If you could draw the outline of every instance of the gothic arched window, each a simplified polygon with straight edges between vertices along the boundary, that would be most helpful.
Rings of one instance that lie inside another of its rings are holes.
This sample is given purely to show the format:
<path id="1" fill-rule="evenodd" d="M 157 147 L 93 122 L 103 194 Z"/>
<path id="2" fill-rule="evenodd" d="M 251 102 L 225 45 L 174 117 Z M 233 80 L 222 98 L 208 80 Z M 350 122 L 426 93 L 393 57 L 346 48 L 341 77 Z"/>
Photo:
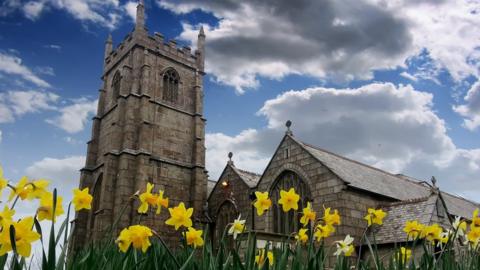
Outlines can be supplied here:
<path id="1" fill-rule="evenodd" d="M 121 81 L 121 77 L 120 72 L 117 71 L 114 76 L 112 80 L 112 86 L 111 84 L 112 93 L 112 101 L 115 102 L 118 98 L 120 93 Z"/>
<path id="2" fill-rule="evenodd" d="M 91 230 L 94 226 L 95 220 L 98 211 L 100 206 L 101 188 L 102 186 L 103 174 L 100 174 L 96 181 L 92 192 L 93 200 L 91 213 L 90 226 Z"/>
<path id="3" fill-rule="evenodd" d="M 224 231 L 226 226 L 230 223 L 231 223 L 238 217 L 239 213 L 236 207 L 232 201 L 228 200 L 225 200 L 219 208 L 217 212 L 216 222 L 215 227 L 215 235 L 216 239 L 220 240 Z"/>
<path id="4" fill-rule="evenodd" d="M 274 232 L 284 234 L 291 234 L 292 232 L 296 232 L 301 228 L 300 219 L 303 208 L 307 206 L 307 202 L 311 201 L 311 197 L 310 190 L 306 182 L 300 178 L 297 174 L 291 171 L 283 171 L 277 178 L 274 183 L 270 192 L 273 204 L 272 208 L 273 228 Z M 286 213 L 282 211 L 282 206 L 277 203 L 280 198 L 280 191 L 283 190 L 287 191 L 291 188 L 294 188 L 296 193 L 300 195 L 300 199 L 298 205 L 298 211 L 292 210 Z"/>
<path id="5" fill-rule="evenodd" d="M 171 102 L 176 102 L 178 97 L 179 82 L 180 80 L 178 73 L 173 69 L 169 69 L 163 73 L 163 100 L 165 100 Z"/>

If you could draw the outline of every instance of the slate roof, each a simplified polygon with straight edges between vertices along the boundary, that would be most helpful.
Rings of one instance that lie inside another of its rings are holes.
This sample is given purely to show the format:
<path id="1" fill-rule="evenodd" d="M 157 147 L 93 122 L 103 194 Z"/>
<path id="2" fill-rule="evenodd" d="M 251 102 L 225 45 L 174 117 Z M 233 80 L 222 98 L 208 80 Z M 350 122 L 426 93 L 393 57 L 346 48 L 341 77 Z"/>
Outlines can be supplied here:
<path id="1" fill-rule="evenodd" d="M 301 142 L 290 136 L 295 141 L 314 157 L 350 186 L 359 189 L 378 194 L 402 201 L 409 201 L 429 197 L 431 193 L 431 188 L 422 182 L 410 177 L 402 175 L 395 175 L 359 162 L 347 158 L 317 147 Z M 475 208 L 479 208 L 479 205 L 473 202 L 445 192 L 442 192 L 447 207 L 450 214 L 467 218 L 471 217 L 472 212 Z"/>
<path id="2" fill-rule="evenodd" d="M 239 176 L 249 187 L 249 188 L 253 188 L 257 186 L 258 182 L 260 179 L 261 175 L 251 172 L 234 167 L 236 166 L 231 166 L 231 167 Z"/>
<path id="3" fill-rule="evenodd" d="M 210 195 L 214 188 L 216 184 L 216 181 L 212 180 L 209 179 L 207 182 L 207 196 L 211 196 Z"/>
<path id="4" fill-rule="evenodd" d="M 388 213 L 383 221 L 383 225 L 378 227 L 375 233 L 376 240 L 378 244 L 400 242 L 406 241 L 406 235 L 403 230 L 406 221 L 416 220 L 423 224 L 430 224 L 435 211 L 438 195 L 431 195 L 433 196 L 408 201 L 404 201 L 390 204 L 382 209 Z M 372 240 L 372 235 L 368 237 Z"/>

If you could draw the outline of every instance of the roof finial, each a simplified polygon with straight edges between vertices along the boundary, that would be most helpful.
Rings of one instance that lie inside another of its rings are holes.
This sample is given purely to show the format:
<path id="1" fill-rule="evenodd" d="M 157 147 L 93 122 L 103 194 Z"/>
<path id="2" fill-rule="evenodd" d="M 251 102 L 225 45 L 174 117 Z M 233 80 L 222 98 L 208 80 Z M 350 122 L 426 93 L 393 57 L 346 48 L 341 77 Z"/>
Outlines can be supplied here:
<path id="1" fill-rule="evenodd" d="M 137 7 L 136 17 L 136 21 L 135 30 L 140 30 L 140 31 L 144 30 L 145 26 L 145 11 L 144 2 L 143 0 L 139 0 Z"/>
<path id="2" fill-rule="evenodd" d="M 233 166 L 234 164 L 232 159 L 233 155 L 232 151 L 231 153 L 230 151 L 228 154 L 229 161 L 228 159 L 228 164 Z"/>
<path id="3" fill-rule="evenodd" d="M 290 128 L 292 124 L 292 121 L 291 120 L 287 120 L 286 124 L 285 124 L 287 128 L 286 134 L 292 136 L 293 134 Z"/>
<path id="4" fill-rule="evenodd" d="M 202 24 L 199 31 L 199 34 L 197 35 L 201 36 L 205 36 L 205 34 L 204 29 Z"/>
<path id="5" fill-rule="evenodd" d="M 437 181 L 435 177 L 433 175 L 431 179 L 432 185 L 432 192 L 434 193 L 438 193 L 439 191 L 439 189 L 437 185 L 436 186 Z"/>
<path id="6" fill-rule="evenodd" d="M 113 47 L 112 43 L 113 43 L 112 39 L 112 35 L 110 34 L 109 34 L 107 39 L 105 43 L 105 47 L 104 58 L 105 59 L 111 54 Z"/>

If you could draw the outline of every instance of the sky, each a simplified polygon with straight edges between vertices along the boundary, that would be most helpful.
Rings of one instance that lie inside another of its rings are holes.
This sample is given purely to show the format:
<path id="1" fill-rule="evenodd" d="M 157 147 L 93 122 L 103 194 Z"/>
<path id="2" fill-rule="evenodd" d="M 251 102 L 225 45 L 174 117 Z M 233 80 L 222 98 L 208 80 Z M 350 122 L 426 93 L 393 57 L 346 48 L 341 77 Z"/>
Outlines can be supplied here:
<path id="1" fill-rule="evenodd" d="M 206 77 L 204 82 L 206 127 L 207 167 L 210 178 L 216 180 L 226 164 L 228 152 L 233 151 L 236 167 L 259 173 L 263 171 L 285 132 L 285 122 L 291 119 L 293 134 L 300 140 L 394 173 L 402 173 L 424 181 L 436 176 L 441 189 L 480 202 L 480 1 L 393 0 L 245 1 L 224 0 L 196 1 L 145 0 L 149 33 L 160 32 L 168 39 L 176 39 L 180 45 L 195 47 L 199 27 L 203 26 L 206 33 Z M 134 27 L 136 1 L 100 0 L 2 0 L 0 4 L 0 163 L 8 179 L 15 183 L 21 176 L 50 179 L 68 202 L 72 188 L 78 185 L 79 171 L 85 163 L 86 144 L 91 134 L 91 119 L 95 114 L 103 62 L 104 43 L 110 32 L 116 46 Z M 22 211 L 35 211 L 35 205 L 25 205 Z"/>

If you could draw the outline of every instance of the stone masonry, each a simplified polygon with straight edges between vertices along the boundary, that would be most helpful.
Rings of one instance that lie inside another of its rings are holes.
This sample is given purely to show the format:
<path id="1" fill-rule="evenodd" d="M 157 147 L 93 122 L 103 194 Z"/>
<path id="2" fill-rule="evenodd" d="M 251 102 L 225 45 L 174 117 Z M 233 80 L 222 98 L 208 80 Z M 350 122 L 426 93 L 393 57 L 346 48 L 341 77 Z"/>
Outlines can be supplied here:
<path id="1" fill-rule="evenodd" d="M 137 190 L 144 191 L 147 181 L 155 184 L 155 193 L 161 188 L 170 199 L 170 205 L 176 205 L 181 201 L 196 209 L 195 219 L 198 220 L 206 200 L 207 188 L 207 174 L 205 168 L 205 120 L 203 116 L 203 102 L 204 50 L 205 35 L 202 28 L 198 36 L 198 50 L 192 53 L 189 47 L 178 48 L 174 40 L 165 43 L 162 34 L 149 35 L 145 26 L 144 5 L 141 0 L 137 8 L 137 20 L 134 30 L 113 50 L 111 37 L 107 40 L 105 48 L 104 70 L 102 75 L 103 85 L 100 91 L 97 114 L 93 119 L 92 137 L 88 144 L 86 165 L 81 171 L 80 188 L 88 187 L 94 195 L 93 211 L 80 212 L 76 217 L 74 237 L 75 247 L 80 247 L 94 240 L 100 239 L 118 217 L 117 231 L 140 220 L 173 241 L 175 231 L 163 224 L 169 211 L 164 211 L 157 217 L 151 212 L 146 215 L 139 216 L 136 211 L 138 203 L 130 199 Z M 178 74 L 178 79 L 172 82 L 176 88 L 170 98 L 166 98 L 165 72 L 169 71 Z"/>

